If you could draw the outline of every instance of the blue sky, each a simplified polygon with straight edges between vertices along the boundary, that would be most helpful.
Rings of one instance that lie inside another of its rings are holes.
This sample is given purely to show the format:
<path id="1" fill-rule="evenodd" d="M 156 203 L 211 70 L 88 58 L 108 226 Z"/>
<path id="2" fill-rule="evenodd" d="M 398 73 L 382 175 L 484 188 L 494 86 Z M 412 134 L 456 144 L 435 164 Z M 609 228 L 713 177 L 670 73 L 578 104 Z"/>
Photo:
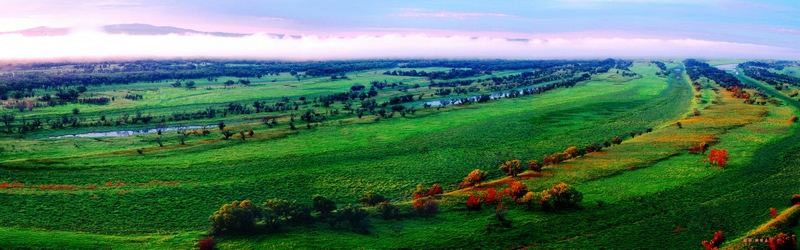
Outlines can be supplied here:
<path id="1" fill-rule="evenodd" d="M 729 45 L 765 46 L 773 49 L 770 55 L 795 52 L 800 46 L 800 1 L 605 0 L 499 1 L 289 1 L 266 1 L 244 0 L 240 1 L 134 0 L 97 0 L 79 1 L 5 0 L 0 13 L 0 31 L 5 31 L 43 26 L 91 30 L 102 25 L 124 23 L 142 23 L 194 29 L 198 30 L 249 33 L 276 33 L 296 35 L 340 38 L 366 36 L 409 36 L 444 37 L 459 36 L 504 39 L 509 38 L 580 41 L 587 39 L 619 39 L 623 42 L 639 39 L 662 41 L 692 41 L 688 48 L 696 47 L 698 41 Z M 649 43 L 641 46 L 654 46 L 662 43 Z M 665 56 L 669 56 L 668 50 L 662 50 Z M 660 55 L 644 53 L 641 56 Z"/>

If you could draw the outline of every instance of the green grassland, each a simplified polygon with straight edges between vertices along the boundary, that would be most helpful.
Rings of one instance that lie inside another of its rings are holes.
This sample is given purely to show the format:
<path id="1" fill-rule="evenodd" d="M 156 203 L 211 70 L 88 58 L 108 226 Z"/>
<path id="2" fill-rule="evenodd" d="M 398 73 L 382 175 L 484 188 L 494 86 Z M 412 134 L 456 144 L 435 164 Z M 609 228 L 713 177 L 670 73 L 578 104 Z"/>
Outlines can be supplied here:
<path id="1" fill-rule="evenodd" d="M 45 131 L 27 135 L 27 139 L 1 138 L 5 150 L 0 155 L 0 183 L 24 182 L 25 188 L 0 189 L 0 248 L 191 248 L 209 227 L 208 217 L 221 205 L 236 200 L 249 199 L 259 203 L 275 197 L 309 203 L 312 194 L 322 194 L 343 205 L 355 202 L 366 190 L 380 193 L 399 203 L 404 213 L 411 214 L 409 200 L 416 184 L 442 183 L 446 191 L 454 191 L 466 173 L 477 168 L 490 172 L 490 179 L 503 178 L 496 166 L 509 159 L 537 159 L 573 145 L 581 146 L 651 127 L 656 131 L 626 141 L 622 144 L 544 169 L 544 176 L 521 180 L 536 192 L 565 180 L 586 194 L 581 209 L 552 213 L 512 205 L 508 216 L 513 222 L 512 229 L 485 230 L 494 215 L 488 209 L 468 215 L 462 204 L 467 194 L 482 188 L 441 195 L 441 213 L 428 219 L 412 216 L 394 221 L 373 217 L 369 236 L 317 223 L 307 226 L 286 228 L 282 233 L 218 237 L 222 249 L 305 248 L 506 248 L 519 243 L 541 248 L 696 248 L 715 231 L 723 230 L 729 238 L 740 237 L 763 222 L 769 207 L 787 208 L 788 196 L 799 191 L 792 181 L 798 170 L 789 160 L 798 135 L 788 119 L 797 113 L 795 103 L 761 106 L 743 104 L 725 93 L 705 88 L 695 94 L 685 77 L 656 78 L 657 68 L 644 62 L 630 68 L 641 77 L 622 77 L 610 71 L 573 87 L 534 95 L 475 104 L 421 109 L 416 114 L 377 121 L 375 116 L 356 117 L 341 115 L 307 129 L 289 130 L 285 116 L 274 129 L 245 119 L 259 114 L 224 119 L 234 131 L 254 129 L 254 138 L 220 140 L 218 131 L 212 136 L 190 136 L 184 145 L 178 145 L 178 133 L 163 134 L 164 147 L 157 146 L 155 134 L 108 138 L 42 139 L 59 131 Z M 105 106 L 79 106 L 86 116 L 115 115 L 140 109 L 157 114 L 169 114 L 177 108 L 195 110 L 232 101 L 246 102 L 343 92 L 356 82 L 368 86 L 372 80 L 427 85 L 426 78 L 381 75 L 379 70 L 347 75 L 352 79 L 332 81 L 327 78 L 296 79 L 288 75 L 255 80 L 251 86 L 223 87 L 224 77 L 215 82 L 200 79 L 195 90 L 165 87 L 168 82 L 105 86 L 92 91 L 101 96 L 116 96 L 117 101 Z M 701 156 L 686 154 L 686 149 L 706 139 L 713 142 L 712 148 L 726 148 L 732 155 L 729 168 L 719 169 L 700 161 Z M 73 107 L 69 105 L 24 112 L 25 117 L 50 117 L 68 113 Z M 131 101 L 120 98 L 129 90 L 144 94 L 145 100 Z M 377 96 L 381 100 L 407 93 L 387 90 Z M 432 93 L 428 88 L 409 89 L 408 94 Z M 197 124 L 214 124 L 217 119 L 191 121 Z M 75 186 L 66 190 L 55 190 L 48 185 Z M 701 117 L 689 116 L 693 107 L 701 110 Z M 685 124 L 682 130 L 673 125 L 677 120 Z M 669 68 L 682 68 L 682 64 L 674 63 Z M 499 75 L 519 72 L 494 72 Z"/>

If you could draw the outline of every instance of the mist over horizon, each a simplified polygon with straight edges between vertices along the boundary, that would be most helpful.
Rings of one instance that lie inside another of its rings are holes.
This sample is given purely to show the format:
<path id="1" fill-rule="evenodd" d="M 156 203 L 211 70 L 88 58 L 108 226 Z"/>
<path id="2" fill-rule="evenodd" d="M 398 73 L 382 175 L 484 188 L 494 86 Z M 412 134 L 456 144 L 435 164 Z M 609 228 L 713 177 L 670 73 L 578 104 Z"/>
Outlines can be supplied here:
<path id="1" fill-rule="evenodd" d="M 668 58 L 687 57 L 767 59 L 800 59 L 800 21 L 796 16 L 800 4 L 775 1 L 755 2 L 723 0 L 695 1 L 673 0 L 552 0 L 533 3 L 492 4 L 476 2 L 457 4 L 441 1 L 420 1 L 376 3 L 361 1 L 330 3 L 307 1 L 281 2 L 241 0 L 223 3 L 200 3 L 182 0 L 94 0 L 72 3 L 37 0 L 29 1 L 9 0 L 0 12 L 0 60 L 100 60 L 114 58 L 170 58 L 181 57 L 244 58 L 278 60 L 372 59 L 377 58 L 455 58 L 546 59 L 615 57 L 630 58 Z"/>

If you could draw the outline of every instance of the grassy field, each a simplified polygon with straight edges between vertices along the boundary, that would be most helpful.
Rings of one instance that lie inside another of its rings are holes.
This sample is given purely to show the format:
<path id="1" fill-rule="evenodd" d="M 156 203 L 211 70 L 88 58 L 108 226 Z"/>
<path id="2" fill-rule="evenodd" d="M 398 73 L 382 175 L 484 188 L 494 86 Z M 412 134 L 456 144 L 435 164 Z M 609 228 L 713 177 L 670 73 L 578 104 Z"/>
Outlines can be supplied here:
<path id="1" fill-rule="evenodd" d="M 787 208 L 788 196 L 799 191 L 790 180 L 798 169 L 787 160 L 798 134 L 788 118 L 797 113 L 796 107 L 747 105 L 725 92 L 706 88 L 695 94 L 685 77 L 656 78 L 657 67 L 638 62 L 630 69 L 643 77 L 630 78 L 611 73 L 597 75 L 575 87 L 534 95 L 475 104 L 423 109 L 407 117 L 376 120 L 375 116 L 355 117 L 340 116 L 307 129 L 289 130 L 284 117 L 275 129 L 246 120 L 247 115 L 225 120 L 235 131 L 254 129 L 254 138 L 222 140 L 217 136 L 190 136 L 184 145 L 178 145 L 178 134 L 163 134 L 164 147 L 157 146 L 155 134 L 113 138 L 39 139 L 55 133 L 44 130 L 25 139 L 2 138 L 5 150 L 0 157 L 0 182 L 15 183 L 18 188 L 0 188 L 5 207 L 0 208 L 0 248 L 16 247 L 45 248 L 191 248 L 209 227 L 208 217 L 224 203 L 247 198 L 259 203 L 275 197 L 309 203 L 312 194 L 322 194 L 338 202 L 340 207 L 355 202 L 364 192 L 374 191 L 401 203 L 401 210 L 411 215 L 409 200 L 416 184 L 442 183 L 446 192 L 455 191 L 462 178 L 475 167 L 490 172 L 490 180 L 503 178 L 496 166 L 509 159 L 537 159 L 573 145 L 582 146 L 652 127 L 656 130 L 593 154 L 545 168 L 542 176 L 521 180 L 536 192 L 565 180 L 586 195 L 580 209 L 552 214 L 515 205 L 508 211 L 514 227 L 487 232 L 486 227 L 494 215 L 488 209 L 468 215 L 462 203 L 467 195 L 491 186 L 504 187 L 505 180 L 474 189 L 441 195 L 441 213 L 433 217 L 384 220 L 374 215 L 369 236 L 332 228 L 323 223 L 286 229 L 278 234 L 218 237 L 222 249 L 305 248 L 504 248 L 519 244 L 542 248 L 696 248 L 720 229 L 730 238 L 742 237 L 763 222 L 769 207 Z M 379 71 L 359 73 L 347 81 L 334 81 L 324 78 L 298 80 L 281 75 L 274 84 L 269 76 L 248 86 L 229 88 L 199 79 L 197 90 L 163 88 L 167 83 L 143 83 L 97 89 L 99 94 L 124 96 L 125 91 L 142 91 L 145 101 L 116 100 L 112 105 L 80 108 L 88 115 L 117 114 L 146 108 L 156 114 L 170 114 L 176 107 L 197 109 L 234 100 L 249 101 L 346 91 L 351 84 L 387 79 Z M 687 149 L 703 141 L 712 142 L 712 148 L 726 148 L 731 154 L 730 166 L 721 170 L 700 161 L 701 155 L 686 154 Z M 24 115 L 31 117 L 49 117 L 70 111 L 70 106 L 40 109 Z M 425 78 L 393 77 L 390 81 L 425 84 Z M 384 100 L 403 93 L 386 91 L 378 96 Z M 701 116 L 690 116 L 693 107 L 701 110 Z M 408 93 L 429 93 L 426 87 Z M 211 119 L 194 122 L 214 125 Z M 681 64 L 667 64 L 672 68 L 682 68 Z M 682 121 L 681 130 L 673 124 Z"/>

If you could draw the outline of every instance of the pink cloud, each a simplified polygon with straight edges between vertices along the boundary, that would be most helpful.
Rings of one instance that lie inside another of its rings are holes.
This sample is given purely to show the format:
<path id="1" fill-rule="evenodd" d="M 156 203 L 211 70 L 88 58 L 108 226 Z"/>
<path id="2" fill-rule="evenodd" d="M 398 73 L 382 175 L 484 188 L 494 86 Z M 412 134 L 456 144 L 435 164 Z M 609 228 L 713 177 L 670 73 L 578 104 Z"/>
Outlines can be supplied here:
<path id="1" fill-rule="evenodd" d="M 439 11 L 426 11 L 419 9 L 399 9 L 403 12 L 394 14 L 389 14 L 389 16 L 406 17 L 422 17 L 445 18 L 453 18 L 460 19 L 482 17 L 517 17 L 513 15 L 498 13 L 474 12 L 461 12 Z"/>

